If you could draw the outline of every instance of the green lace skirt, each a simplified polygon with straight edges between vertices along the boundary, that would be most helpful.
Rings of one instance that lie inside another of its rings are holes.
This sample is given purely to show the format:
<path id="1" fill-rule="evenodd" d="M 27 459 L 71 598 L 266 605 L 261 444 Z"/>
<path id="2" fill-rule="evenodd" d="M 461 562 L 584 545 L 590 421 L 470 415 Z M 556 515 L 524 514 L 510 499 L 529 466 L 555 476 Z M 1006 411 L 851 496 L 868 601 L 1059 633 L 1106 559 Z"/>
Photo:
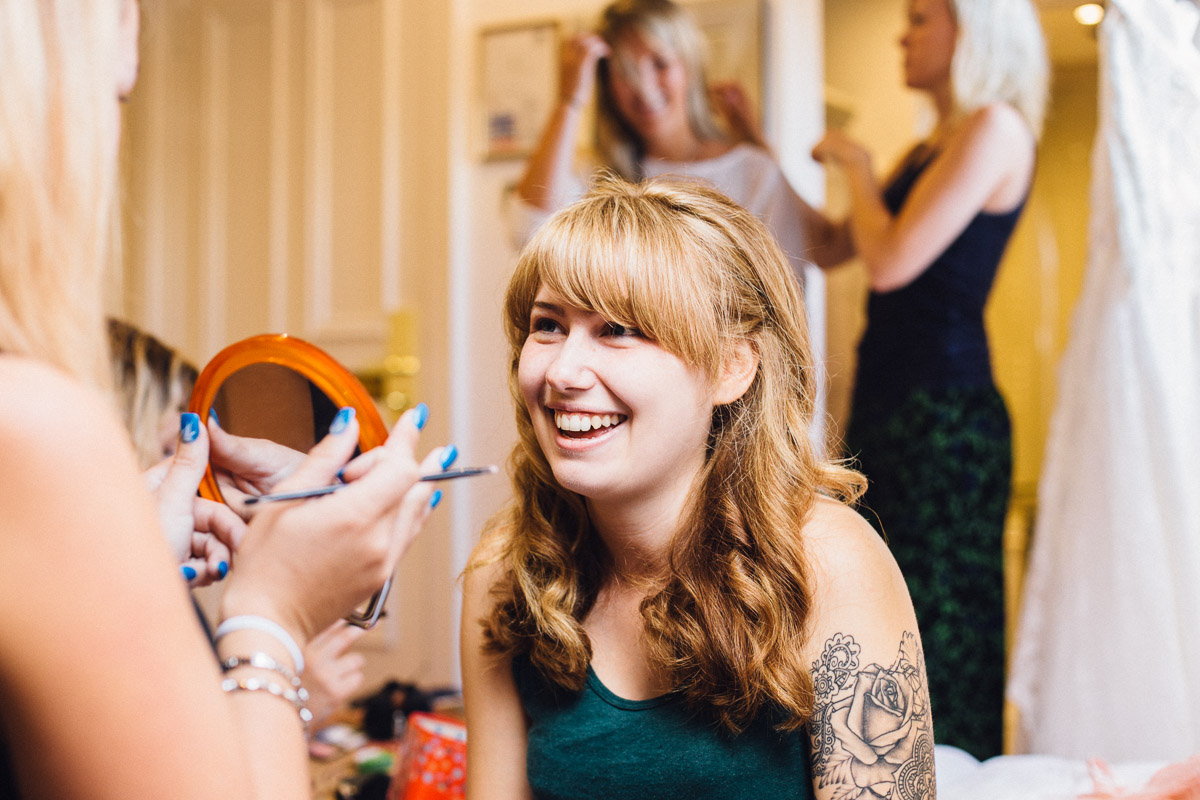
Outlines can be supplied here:
<path id="1" fill-rule="evenodd" d="M 1001 753 L 1005 663 L 1004 636 L 1005 628 L 1002 537 L 1011 483 L 1012 458 L 1010 421 L 1003 400 L 993 386 L 914 391 L 899 403 L 885 408 L 856 402 L 846 444 L 870 482 L 861 510 L 886 539 L 907 581 L 917 615 L 926 656 L 936 741 L 964 749 L 981 760 Z"/>

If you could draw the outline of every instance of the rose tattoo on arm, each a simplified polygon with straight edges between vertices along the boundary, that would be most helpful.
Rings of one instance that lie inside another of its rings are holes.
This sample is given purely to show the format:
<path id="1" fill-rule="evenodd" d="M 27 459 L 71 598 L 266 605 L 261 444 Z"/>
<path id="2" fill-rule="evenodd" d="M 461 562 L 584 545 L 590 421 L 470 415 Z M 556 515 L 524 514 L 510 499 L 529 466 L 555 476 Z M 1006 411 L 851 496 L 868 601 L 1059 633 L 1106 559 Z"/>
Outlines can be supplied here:
<path id="1" fill-rule="evenodd" d="M 813 663 L 812 674 L 815 696 L 814 712 L 809 727 L 812 744 L 812 769 L 818 788 L 830 790 L 832 800 L 934 800 L 936 793 L 933 746 L 934 741 L 923 655 L 915 634 L 904 632 L 896 660 L 889 669 L 873 663 L 865 666 L 860 663 L 860 647 L 851 636 L 838 633 L 827 641 L 820 659 Z"/>

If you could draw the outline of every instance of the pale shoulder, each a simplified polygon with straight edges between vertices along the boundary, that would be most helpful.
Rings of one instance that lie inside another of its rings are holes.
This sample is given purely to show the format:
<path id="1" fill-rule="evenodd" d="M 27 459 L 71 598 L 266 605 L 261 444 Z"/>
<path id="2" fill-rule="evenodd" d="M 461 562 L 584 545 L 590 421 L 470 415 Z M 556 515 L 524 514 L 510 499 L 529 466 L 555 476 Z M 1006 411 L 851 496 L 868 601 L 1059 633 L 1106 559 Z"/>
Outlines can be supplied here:
<path id="1" fill-rule="evenodd" d="M 920 637 L 905 583 L 885 543 L 859 514 L 831 500 L 820 499 L 816 504 L 803 530 L 812 568 L 814 602 L 802 655 L 811 668 L 814 707 L 808 727 L 811 737 L 810 766 L 818 800 L 860 796 L 864 793 L 873 796 L 902 796 L 920 800 L 936 798 L 933 752 L 933 725 Z"/>
<path id="2" fill-rule="evenodd" d="M 803 537 L 813 574 L 817 615 L 830 614 L 843 607 L 884 606 L 896 604 L 911 607 L 907 589 L 901 572 L 885 541 L 857 511 L 840 502 L 819 496 L 803 526 Z"/>
<path id="3" fill-rule="evenodd" d="M 464 612 L 487 613 L 494 604 L 492 593 L 509 570 L 506 558 L 508 535 L 508 528 L 502 524 L 491 526 L 484 531 L 469 556 L 463 576 Z"/>
<path id="4" fill-rule="evenodd" d="M 947 147 L 970 145 L 975 146 L 990 146 L 998 150 L 1004 147 L 1012 148 L 1014 143 L 1024 144 L 1031 148 L 1036 144 L 1034 133 L 1022 115 L 1012 106 L 1006 103 L 995 102 L 976 109 L 962 119 L 949 134 Z"/>
<path id="5" fill-rule="evenodd" d="M 877 532 L 858 511 L 844 503 L 819 495 L 803 525 L 803 536 L 809 555 L 815 566 L 832 575 L 839 576 L 849 571 L 861 575 L 864 571 L 890 573 L 896 565 L 887 545 Z"/>
<path id="6" fill-rule="evenodd" d="M 63 456 L 69 452 L 93 452 L 94 448 L 127 447 L 128 443 L 110 395 L 85 384 L 42 362 L 24 357 L 4 356 L 0 358 L 0 446 L 5 448 L 6 455 L 13 456 L 13 448 L 44 454 Z M 7 456 L 6 462 L 21 461 Z"/>

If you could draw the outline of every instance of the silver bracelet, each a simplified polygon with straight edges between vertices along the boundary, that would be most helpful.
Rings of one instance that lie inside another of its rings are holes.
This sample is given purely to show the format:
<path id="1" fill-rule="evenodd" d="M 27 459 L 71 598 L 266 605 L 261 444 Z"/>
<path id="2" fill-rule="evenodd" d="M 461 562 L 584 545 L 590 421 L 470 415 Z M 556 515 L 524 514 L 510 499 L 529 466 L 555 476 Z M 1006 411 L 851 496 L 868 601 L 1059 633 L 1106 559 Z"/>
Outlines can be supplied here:
<path id="1" fill-rule="evenodd" d="M 302 675 L 305 665 L 302 650 L 288 631 L 274 621 L 262 616 L 249 614 L 235 616 L 222 621 L 218 626 L 214 635 L 214 640 L 219 641 L 226 635 L 235 631 L 244 630 L 256 630 L 270 635 L 282 644 L 287 651 L 293 662 L 296 674 Z"/>
<path id="2" fill-rule="evenodd" d="M 308 701 L 308 694 L 302 686 L 302 681 L 296 674 L 264 652 L 252 652 L 249 656 L 231 656 L 220 662 L 221 670 L 225 673 L 242 666 L 247 666 L 277 673 L 291 684 L 304 701 Z"/>
<path id="3" fill-rule="evenodd" d="M 271 681 L 251 677 L 246 679 L 225 678 L 221 684 L 221 688 L 224 692 L 229 693 L 240 691 L 265 691 L 274 696 L 279 697 L 289 702 L 296 709 L 306 731 L 313 718 L 312 713 L 305 705 L 298 692 Z"/>

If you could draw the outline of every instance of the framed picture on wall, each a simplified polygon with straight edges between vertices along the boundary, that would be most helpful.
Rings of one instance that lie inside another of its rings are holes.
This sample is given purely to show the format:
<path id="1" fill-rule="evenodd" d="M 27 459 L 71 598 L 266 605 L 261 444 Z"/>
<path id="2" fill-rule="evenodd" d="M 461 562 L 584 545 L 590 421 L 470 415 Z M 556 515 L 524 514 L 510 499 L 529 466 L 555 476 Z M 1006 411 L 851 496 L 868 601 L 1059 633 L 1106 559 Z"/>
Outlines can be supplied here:
<path id="1" fill-rule="evenodd" d="M 542 21 L 484 29 L 480 32 L 479 55 L 484 159 L 490 160 L 526 157 L 530 154 L 557 100 L 559 90 L 560 28 L 558 21 Z"/>

